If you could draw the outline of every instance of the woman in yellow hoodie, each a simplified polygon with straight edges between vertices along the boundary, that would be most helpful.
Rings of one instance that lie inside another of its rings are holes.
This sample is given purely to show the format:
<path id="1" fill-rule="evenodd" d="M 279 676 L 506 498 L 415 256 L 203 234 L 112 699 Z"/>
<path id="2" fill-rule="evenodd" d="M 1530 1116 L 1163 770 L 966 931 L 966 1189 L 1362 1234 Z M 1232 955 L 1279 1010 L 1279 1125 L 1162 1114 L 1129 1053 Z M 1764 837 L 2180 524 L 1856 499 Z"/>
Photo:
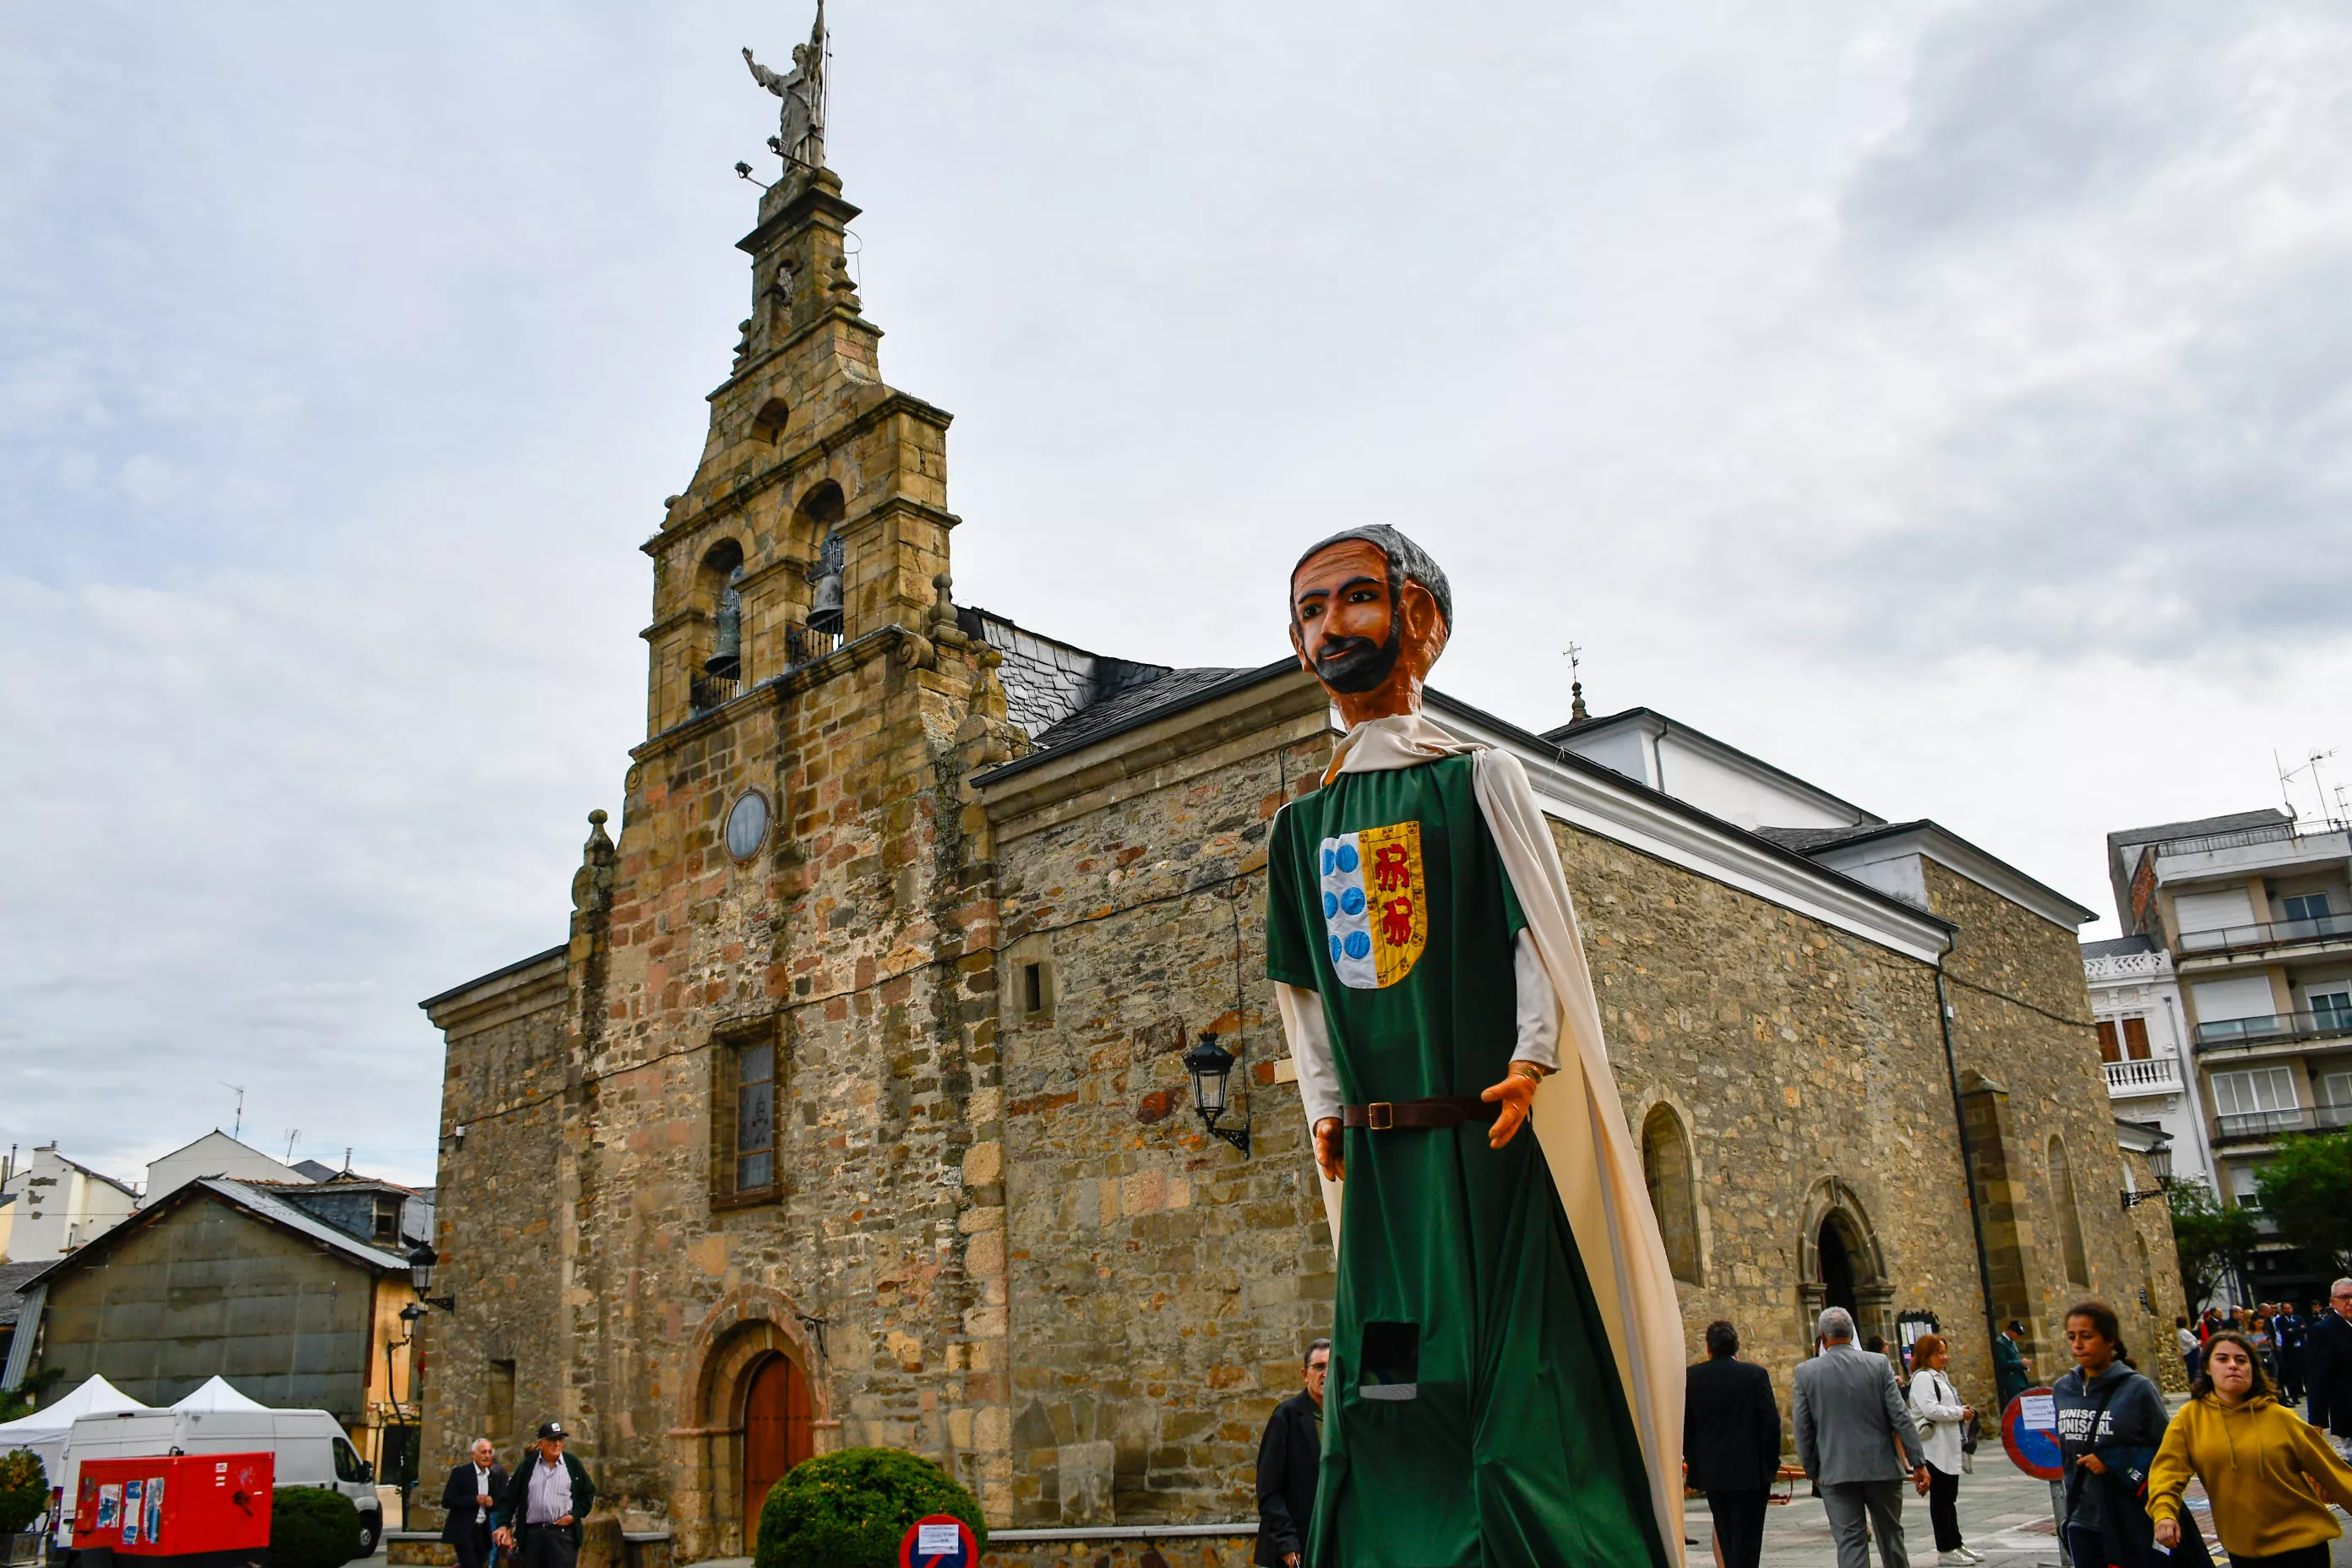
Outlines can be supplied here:
<path id="1" fill-rule="evenodd" d="M 2237 1331 L 2223 1331 L 2208 1341 L 2202 1373 L 2192 1385 L 2193 1398 L 2171 1419 L 2147 1476 L 2148 1513 L 2155 1521 L 2155 1543 L 2168 1550 L 2181 1541 L 2184 1490 L 2192 1473 L 2205 1482 L 2217 1531 L 2234 1568 L 2329 1568 L 2329 1542 L 2342 1532 L 2327 1503 L 2352 1508 L 2352 1468 L 2337 1457 L 2326 1436 L 2274 1399 L 2251 1340 Z"/>

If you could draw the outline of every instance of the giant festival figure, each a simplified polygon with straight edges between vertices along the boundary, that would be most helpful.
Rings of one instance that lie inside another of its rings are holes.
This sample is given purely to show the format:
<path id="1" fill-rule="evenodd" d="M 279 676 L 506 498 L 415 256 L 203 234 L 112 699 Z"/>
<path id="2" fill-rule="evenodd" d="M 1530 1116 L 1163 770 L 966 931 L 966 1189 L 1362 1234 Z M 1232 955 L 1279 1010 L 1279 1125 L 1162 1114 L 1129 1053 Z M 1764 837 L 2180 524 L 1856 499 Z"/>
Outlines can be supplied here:
<path id="1" fill-rule="evenodd" d="M 1434 561 L 1397 530 L 1374 525 L 1340 533 L 1308 551 L 1291 574 L 1290 639 L 1349 726 L 1319 788 L 1280 811 L 1269 851 L 1266 953 L 1334 1227 L 1339 1273 L 1322 1469 L 1305 1568 L 1664 1568 L 1681 1562 L 1682 1334 L 1671 1275 L 1601 1037 L 1601 1020 L 1553 839 L 1519 762 L 1508 753 L 1457 741 L 1422 713 L 1422 686 L 1451 632 L 1451 589 Z"/>

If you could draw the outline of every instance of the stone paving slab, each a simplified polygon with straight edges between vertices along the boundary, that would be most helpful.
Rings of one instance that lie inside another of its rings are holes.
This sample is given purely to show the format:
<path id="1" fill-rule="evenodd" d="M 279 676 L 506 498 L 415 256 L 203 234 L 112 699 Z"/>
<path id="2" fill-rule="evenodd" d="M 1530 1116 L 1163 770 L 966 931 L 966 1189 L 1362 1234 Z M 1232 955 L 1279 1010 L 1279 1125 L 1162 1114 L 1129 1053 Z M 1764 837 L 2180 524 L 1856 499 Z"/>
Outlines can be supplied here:
<path id="1" fill-rule="evenodd" d="M 2038 1568 L 2059 1563 L 2048 1484 L 2016 1470 L 2001 1454 L 1980 1455 L 1975 1474 L 1963 1476 L 1957 1500 L 1963 1542 L 1986 1556 L 1986 1568 Z M 1767 1511 L 1763 1568 L 1834 1568 L 1834 1552 L 1822 1502 L 1808 1496 L 1809 1485 L 1800 1480 L 1793 1501 Z M 1926 1500 L 1906 1489 L 1903 1521 L 1913 1568 L 1929 1568 L 1937 1562 Z M 1711 1523 L 1703 1500 L 1694 1499 L 1689 1505 L 1687 1534 L 1700 1543 L 1688 1553 L 1689 1568 L 1708 1568 L 1712 1563 Z M 2334 1568 L 2352 1568 L 2352 1535 L 2336 1542 Z M 2227 1563 L 2208 1525 L 2207 1536 L 2216 1564 Z M 2204 1509 L 2202 1488 L 2191 1485 L 2191 1507 Z"/>

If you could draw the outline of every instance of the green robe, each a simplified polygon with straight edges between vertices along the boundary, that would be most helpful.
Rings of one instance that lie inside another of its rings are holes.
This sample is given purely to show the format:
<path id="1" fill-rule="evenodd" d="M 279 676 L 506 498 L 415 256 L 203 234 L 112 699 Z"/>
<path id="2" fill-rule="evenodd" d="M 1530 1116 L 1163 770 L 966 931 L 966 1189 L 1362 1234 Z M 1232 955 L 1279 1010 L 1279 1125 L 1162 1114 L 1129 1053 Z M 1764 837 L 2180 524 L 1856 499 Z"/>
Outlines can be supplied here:
<path id="1" fill-rule="evenodd" d="M 1323 1464 L 1306 1563 L 1318 1568 L 1665 1568 L 1641 1451 L 1590 1282 L 1536 1138 L 1525 1130 L 1502 1152 L 1487 1148 L 1488 1126 L 1475 1121 L 1452 1130 L 1349 1131 Z M 1475 1095 L 1505 1077 L 1517 1042 L 1514 935 L 1525 923 L 1474 793 L 1472 757 L 1458 756 L 1402 769 L 1346 773 L 1280 814 L 1269 852 L 1268 975 L 1319 994 L 1346 1103 Z"/>

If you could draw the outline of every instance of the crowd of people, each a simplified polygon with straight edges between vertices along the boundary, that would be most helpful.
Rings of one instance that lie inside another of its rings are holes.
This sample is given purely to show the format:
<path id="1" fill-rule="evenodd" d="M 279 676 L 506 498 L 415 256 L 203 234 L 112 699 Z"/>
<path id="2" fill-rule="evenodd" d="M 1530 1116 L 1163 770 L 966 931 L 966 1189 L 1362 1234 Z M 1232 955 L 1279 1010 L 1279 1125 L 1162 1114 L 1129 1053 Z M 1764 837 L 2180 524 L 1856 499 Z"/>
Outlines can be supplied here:
<path id="1" fill-rule="evenodd" d="M 2191 1380 L 2189 1398 L 2177 1412 L 2133 1362 L 2114 1309 L 2096 1300 L 2075 1303 L 2063 1320 L 2070 1369 L 2051 1384 L 2063 1463 L 2061 1527 L 2072 1563 L 2105 1568 L 2193 1568 L 2211 1562 L 2186 1497 L 2190 1480 L 2200 1481 L 2231 1568 L 2327 1568 L 2330 1543 L 2343 1532 L 2333 1509 L 2352 1506 L 2352 1279 L 2341 1279 L 2305 1314 L 2287 1304 L 2209 1309 L 2195 1323 L 2179 1319 L 2176 1340 Z M 1902 1351 L 1908 1382 L 1877 1337 L 1859 1344 L 1852 1314 L 1831 1307 L 1817 1320 L 1817 1352 L 1795 1369 L 1791 1431 L 1797 1463 L 1822 1498 L 1840 1568 L 1868 1568 L 1874 1537 L 1884 1568 L 1909 1563 L 1902 1516 L 1906 1486 L 1927 1500 L 1938 1564 L 1957 1567 L 1984 1561 L 1961 1537 L 1956 1498 L 1986 1424 L 1948 1377 L 1951 1342 L 1927 1332 Z M 1706 1496 L 1717 1568 L 1758 1568 L 1771 1492 L 1783 1467 L 1781 1416 L 1769 1373 L 1740 1357 L 1738 1329 L 1720 1320 L 1705 1330 L 1707 1358 L 1686 1371 L 1684 1452 L 1685 1485 Z M 1299 1568 L 1314 1498 L 1327 1341 L 1308 1351 L 1301 1393 L 1277 1409 L 1262 1445 L 1258 1479 L 1262 1521 L 1255 1561 L 1265 1568 Z M 2034 1384 L 2024 1324 L 2009 1322 L 1992 1345 L 1996 1388 L 2002 1408 Z"/>

